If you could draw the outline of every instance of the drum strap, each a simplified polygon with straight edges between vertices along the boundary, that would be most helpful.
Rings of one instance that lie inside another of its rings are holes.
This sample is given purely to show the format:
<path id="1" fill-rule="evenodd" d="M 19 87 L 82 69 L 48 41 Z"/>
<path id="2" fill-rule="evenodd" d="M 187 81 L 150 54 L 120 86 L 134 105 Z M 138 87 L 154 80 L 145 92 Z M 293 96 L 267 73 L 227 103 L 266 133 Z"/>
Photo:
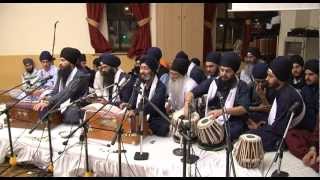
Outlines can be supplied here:
<path id="1" fill-rule="evenodd" d="M 236 86 L 231 89 L 228 94 L 227 98 L 225 102 L 225 108 L 229 108 L 233 107 L 235 99 L 238 86 L 239 79 L 237 77 L 237 82 Z M 209 100 L 213 99 L 215 97 L 217 90 L 217 85 L 215 80 L 213 80 L 209 87 L 207 99 L 206 104 L 205 116 L 208 116 L 208 104 Z M 222 125 L 224 124 L 223 114 L 216 119 L 219 124 Z M 229 119 L 230 115 L 231 114 L 226 114 L 227 117 L 225 118 Z"/>

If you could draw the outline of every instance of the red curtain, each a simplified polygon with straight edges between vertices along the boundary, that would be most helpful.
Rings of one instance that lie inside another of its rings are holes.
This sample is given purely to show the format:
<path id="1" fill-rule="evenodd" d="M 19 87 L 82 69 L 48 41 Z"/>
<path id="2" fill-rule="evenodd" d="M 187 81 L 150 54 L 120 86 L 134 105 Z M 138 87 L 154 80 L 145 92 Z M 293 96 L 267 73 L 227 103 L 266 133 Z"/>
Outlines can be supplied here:
<path id="1" fill-rule="evenodd" d="M 249 45 L 251 38 L 251 32 L 252 30 L 251 25 L 251 21 L 250 19 L 246 19 L 244 25 L 244 33 L 243 44 L 241 54 L 241 58 L 243 59 L 246 54 L 245 54 L 249 46 Z"/>
<path id="2" fill-rule="evenodd" d="M 213 26 L 212 24 L 215 17 L 216 11 L 216 4 L 210 3 L 206 3 L 204 6 L 204 23 L 203 48 L 203 62 L 205 62 L 205 58 L 208 52 L 212 51 L 213 50 L 212 39 L 212 34 L 211 34 Z"/>
<path id="3" fill-rule="evenodd" d="M 129 5 L 130 10 L 135 18 L 136 18 L 138 24 L 138 28 L 134 35 L 132 46 L 129 50 L 128 53 L 128 57 L 132 58 L 132 57 L 141 55 L 147 51 L 147 49 L 151 47 L 151 42 L 150 21 L 150 10 L 149 5 L 150 4 L 146 3 L 137 4 L 139 3 L 134 3 Z"/>
<path id="4" fill-rule="evenodd" d="M 101 18 L 102 17 L 105 4 L 101 3 L 87 3 L 87 17 L 89 29 L 91 44 L 94 49 L 95 49 L 95 53 L 102 53 L 111 51 L 112 48 L 108 42 L 100 31 L 99 29 L 99 25 Z"/>

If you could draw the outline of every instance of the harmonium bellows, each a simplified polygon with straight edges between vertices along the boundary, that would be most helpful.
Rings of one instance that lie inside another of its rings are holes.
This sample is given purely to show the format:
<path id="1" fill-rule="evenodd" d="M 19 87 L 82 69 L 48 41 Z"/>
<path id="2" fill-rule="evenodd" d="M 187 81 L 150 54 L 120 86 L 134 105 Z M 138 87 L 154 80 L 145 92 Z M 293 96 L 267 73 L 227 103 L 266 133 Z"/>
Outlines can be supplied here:
<path id="1" fill-rule="evenodd" d="M 89 121 L 89 125 L 88 138 L 104 140 L 107 140 L 111 141 L 119 125 L 123 122 L 122 142 L 128 144 L 140 144 L 140 137 L 138 134 L 140 124 L 137 119 L 133 118 L 123 118 L 123 114 L 118 111 L 113 111 L 113 112 L 106 110 L 109 108 L 105 108 L 99 112 L 95 114 L 96 110 L 85 110 L 85 119 L 92 117 Z M 150 129 L 146 120 L 144 119 L 143 137 L 150 135 Z"/>
<path id="2" fill-rule="evenodd" d="M 19 102 L 19 103 L 9 110 L 9 117 L 11 124 L 10 122 L 11 127 L 18 128 L 25 128 L 29 129 L 33 127 L 40 119 L 40 113 L 36 111 L 33 110 L 33 106 L 37 103 L 35 102 Z M 49 117 L 51 128 L 53 128 L 57 126 L 62 123 L 62 115 L 58 112 L 51 114 Z M 13 105 L 17 100 L 7 95 L 1 95 L 0 98 L 0 103 L 5 103 L 8 108 L 9 105 L 9 107 Z M 46 123 L 43 123 L 36 128 L 38 129 L 43 129 L 46 125 Z"/>

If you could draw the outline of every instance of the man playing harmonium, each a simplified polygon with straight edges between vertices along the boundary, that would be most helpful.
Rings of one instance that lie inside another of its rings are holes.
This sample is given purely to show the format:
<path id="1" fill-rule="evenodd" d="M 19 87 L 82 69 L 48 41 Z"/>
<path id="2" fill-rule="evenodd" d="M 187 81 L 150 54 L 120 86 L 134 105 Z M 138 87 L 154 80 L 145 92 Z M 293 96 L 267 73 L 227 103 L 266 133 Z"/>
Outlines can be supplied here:
<path id="1" fill-rule="evenodd" d="M 208 93 L 207 101 L 206 106 L 206 117 L 210 117 L 209 119 L 217 121 L 221 126 L 224 122 L 222 115 L 222 110 L 219 99 L 217 93 L 218 91 L 222 95 L 225 102 L 226 112 L 227 117 L 230 122 L 230 135 L 232 141 L 238 138 L 241 134 L 246 129 L 246 125 L 245 121 L 246 119 L 246 115 L 249 105 L 249 93 L 248 87 L 246 83 L 238 79 L 236 73 L 240 66 L 240 57 L 236 54 L 232 52 L 227 52 L 220 58 L 220 73 L 218 78 L 212 80 L 210 85 L 207 83 L 201 84 L 188 93 L 187 93 L 185 101 L 184 110 L 186 116 L 188 113 L 190 104 L 193 98 L 198 98 L 204 94 Z"/>
<path id="2" fill-rule="evenodd" d="M 121 69 L 119 67 L 121 63 L 120 59 L 116 56 L 108 53 L 105 53 L 100 56 L 100 61 L 101 65 L 95 76 L 94 85 L 95 93 L 97 97 L 96 103 L 107 104 L 119 105 L 123 102 L 128 102 L 132 92 L 132 87 L 128 87 L 130 83 L 126 83 L 127 79 L 126 78 L 125 72 Z"/>
<path id="3" fill-rule="evenodd" d="M 76 100 L 85 95 L 88 91 L 89 77 L 75 67 L 77 60 L 81 54 L 79 50 L 69 47 L 67 47 L 61 50 L 60 57 L 60 61 L 57 81 L 53 90 L 47 97 L 38 104 L 34 105 L 33 109 L 36 111 L 40 111 L 41 114 L 45 114 L 52 106 L 57 105 L 58 109 L 60 105 L 60 109 L 63 116 L 63 122 L 67 124 L 78 124 L 82 118 L 82 113 L 79 108 L 75 105 L 71 106 L 66 105 Z"/>
<path id="4" fill-rule="evenodd" d="M 151 56 L 147 55 L 141 58 L 140 75 L 139 80 L 142 81 L 135 86 L 140 87 L 142 92 L 144 92 L 144 97 L 148 98 L 148 99 L 164 113 L 165 113 L 166 86 L 160 81 L 156 75 L 156 72 L 158 68 L 158 61 Z M 152 133 L 158 136 L 167 136 L 169 129 L 169 122 L 162 118 L 160 114 L 149 104 L 145 100 L 143 110 L 145 116 L 149 124 L 149 128 L 151 129 Z M 142 95 L 135 90 L 134 90 L 131 97 L 129 102 L 129 106 L 135 110 L 129 110 L 128 115 L 130 117 L 134 117 L 139 110 L 139 107 L 142 99 Z M 124 108 L 124 103 L 120 106 Z"/>

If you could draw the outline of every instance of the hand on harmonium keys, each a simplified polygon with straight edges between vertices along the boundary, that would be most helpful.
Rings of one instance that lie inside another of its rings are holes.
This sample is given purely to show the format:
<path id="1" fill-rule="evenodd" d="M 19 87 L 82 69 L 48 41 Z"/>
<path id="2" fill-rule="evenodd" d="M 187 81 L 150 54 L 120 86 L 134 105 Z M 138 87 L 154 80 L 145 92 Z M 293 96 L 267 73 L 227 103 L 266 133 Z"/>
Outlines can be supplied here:
<path id="1" fill-rule="evenodd" d="M 44 101 L 40 101 L 40 103 L 38 103 L 33 106 L 33 110 L 37 111 L 41 111 L 48 106 L 48 103 Z"/>

